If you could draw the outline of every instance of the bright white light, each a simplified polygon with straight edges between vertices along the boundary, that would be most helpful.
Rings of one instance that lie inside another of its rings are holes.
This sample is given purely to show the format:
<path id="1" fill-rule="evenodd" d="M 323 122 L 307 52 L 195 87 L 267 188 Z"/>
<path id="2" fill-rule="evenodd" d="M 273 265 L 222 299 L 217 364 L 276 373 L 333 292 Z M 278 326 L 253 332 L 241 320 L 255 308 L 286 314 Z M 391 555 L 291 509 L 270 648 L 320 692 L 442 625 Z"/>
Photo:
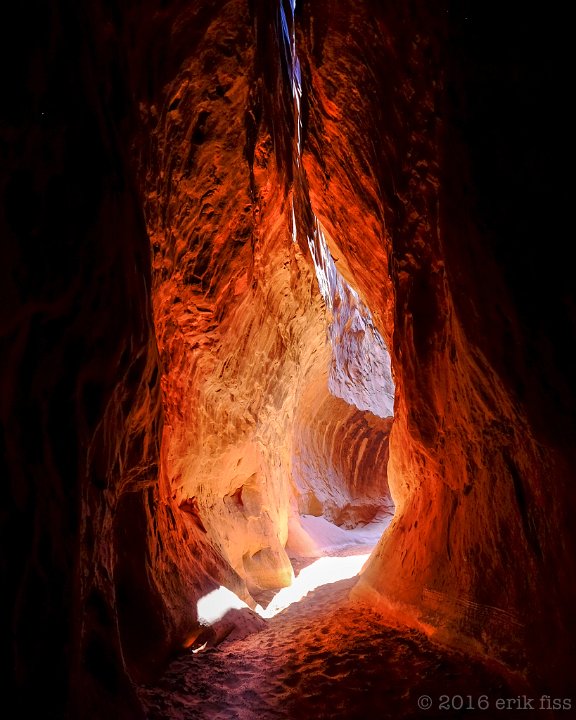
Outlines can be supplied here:
<path id="1" fill-rule="evenodd" d="M 321 557 L 301 571 L 291 586 L 280 590 L 264 610 L 259 605 L 255 610 L 263 619 L 272 617 L 304 597 L 310 592 L 323 585 L 332 583 L 353 577 L 358 574 L 370 554 L 339 557 Z"/>
<path id="2" fill-rule="evenodd" d="M 197 607 L 198 620 L 201 625 L 211 625 L 224 617 L 229 610 L 248 608 L 248 605 L 244 602 L 234 593 L 223 585 L 198 600 Z"/>

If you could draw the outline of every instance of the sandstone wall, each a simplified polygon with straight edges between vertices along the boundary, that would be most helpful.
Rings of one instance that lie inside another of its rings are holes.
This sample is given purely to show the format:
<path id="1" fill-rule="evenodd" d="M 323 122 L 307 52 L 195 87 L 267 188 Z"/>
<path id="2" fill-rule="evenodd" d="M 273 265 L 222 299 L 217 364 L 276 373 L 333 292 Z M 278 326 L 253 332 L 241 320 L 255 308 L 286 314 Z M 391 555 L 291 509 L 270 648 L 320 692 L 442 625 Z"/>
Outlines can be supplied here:
<path id="1" fill-rule="evenodd" d="M 2 504 L 2 667 L 22 710 L 77 717 L 138 717 L 130 684 L 156 674 L 171 653 L 196 635 L 196 599 L 224 581 L 244 593 L 245 578 L 259 585 L 285 578 L 284 543 L 291 491 L 279 480 L 291 472 L 295 446 L 323 454 L 321 488 L 335 465 L 341 478 L 355 465 L 335 451 L 350 427 L 359 429 L 349 443 L 362 452 L 362 435 L 373 421 L 329 398 L 313 384 L 329 366 L 326 321 L 306 243 L 317 213 L 339 271 L 357 289 L 391 351 L 397 391 L 388 480 L 399 513 L 364 576 L 364 589 L 408 622 L 423 623 L 449 642 L 470 644 L 530 670 L 544 689 L 569 690 L 574 656 L 574 396 L 572 357 L 576 329 L 573 279 L 566 257 L 569 198 L 559 173 L 570 115 L 564 106 L 568 40 L 552 13 L 469 2 L 463 5 L 357 2 L 300 3 L 297 39 L 302 66 L 302 160 L 306 175 L 295 171 L 296 124 L 277 6 L 269 2 L 57 3 L 10 7 L 1 28 L 2 101 L 0 131 L 1 342 Z M 346 479 L 373 497 L 374 488 L 356 473 Z M 370 457 L 385 458 L 381 426 Z M 333 437 L 321 437 L 326 412 Z M 243 541 L 237 553 L 231 535 Z"/>
<path id="2" fill-rule="evenodd" d="M 308 2 L 302 12 L 303 63 L 309 101 L 303 154 L 316 213 L 346 260 L 348 270 L 391 343 L 397 392 L 388 477 L 398 514 L 362 579 L 365 591 L 374 590 L 402 619 L 420 620 L 450 642 L 464 642 L 523 666 L 526 652 L 536 675 L 543 674 L 550 685 L 569 687 L 573 629 L 568 608 L 573 599 L 574 560 L 565 553 L 575 537 L 569 526 L 574 500 L 569 481 L 574 460 L 573 419 L 565 410 L 574 397 L 574 385 L 562 355 L 573 332 L 574 311 L 569 275 L 541 250 L 542 238 L 558 225 L 543 204 L 553 199 L 552 156 L 547 150 L 552 122 L 533 96 L 550 99 L 551 59 L 531 59 L 530 36 L 539 19 L 531 12 L 518 16 L 475 4 L 461 10 L 438 3 L 426 8 L 370 3 L 340 3 L 325 14 Z"/>

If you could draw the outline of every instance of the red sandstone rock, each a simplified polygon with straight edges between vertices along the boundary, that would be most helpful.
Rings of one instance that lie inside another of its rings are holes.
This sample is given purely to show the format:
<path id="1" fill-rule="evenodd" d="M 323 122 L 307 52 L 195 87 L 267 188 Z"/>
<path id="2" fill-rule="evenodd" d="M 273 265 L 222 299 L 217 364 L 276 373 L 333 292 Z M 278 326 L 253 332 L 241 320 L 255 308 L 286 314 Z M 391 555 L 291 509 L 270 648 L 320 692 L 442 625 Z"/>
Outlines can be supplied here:
<path id="1" fill-rule="evenodd" d="M 364 576 L 364 590 L 403 619 L 527 669 L 537 687 L 562 693 L 572 690 L 576 589 L 573 482 L 576 391 L 572 363 L 576 324 L 572 268 L 566 261 L 565 207 L 554 158 L 565 158 L 562 69 L 572 65 L 562 54 L 571 46 L 549 14 L 523 6 L 520 18 L 508 16 L 501 4 L 479 3 L 469 18 L 452 6 L 376 2 L 300 5 L 298 41 L 303 70 L 302 163 L 307 175 L 294 171 L 294 99 L 288 86 L 277 8 L 270 2 L 142 3 L 135 7 L 84 0 L 73 6 L 57 0 L 47 8 L 12 5 L 3 25 L 0 163 L 2 257 L 0 319 L 3 508 L 0 516 L 2 545 L 2 669 L 24 714 L 81 717 L 138 717 L 132 683 L 157 674 L 171 653 L 197 635 L 196 601 L 224 581 L 246 598 L 246 580 L 257 586 L 286 581 L 290 570 L 283 547 L 295 496 L 288 484 L 296 439 L 310 429 L 307 448 L 318 448 L 316 488 L 327 489 L 328 467 L 336 463 L 344 486 L 328 499 L 337 514 L 360 477 L 369 499 L 377 489 L 334 450 L 346 428 L 364 428 L 372 421 L 319 393 L 316 407 L 302 400 L 330 362 L 326 322 L 305 240 L 316 212 L 337 266 L 367 305 L 391 352 L 397 393 L 387 478 L 399 513 Z M 334 436 L 321 438 L 317 429 L 326 411 Z M 558 38 L 549 52 L 534 52 L 535 40 Z M 370 452 L 384 458 L 384 442 L 377 441 Z"/>
<path id="2" fill-rule="evenodd" d="M 364 575 L 364 592 L 391 608 L 406 622 L 422 622 L 448 642 L 469 643 L 521 667 L 529 661 L 555 685 L 568 676 L 553 658 L 560 647 L 567 653 L 567 617 L 550 610 L 552 601 L 565 608 L 566 599 L 557 594 L 564 554 L 552 537 L 550 519 L 556 512 L 555 492 L 564 493 L 569 443 L 545 440 L 535 407 L 548 407 L 550 423 L 554 415 L 521 356 L 520 337 L 534 327 L 526 312 L 520 320 L 514 298 L 531 292 L 529 282 L 514 270 L 519 261 L 537 286 L 542 280 L 535 265 L 520 260 L 528 251 L 516 228 L 508 226 L 505 242 L 517 248 L 518 260 L 492 245 L 504 222 L 488 213 L 479 225 L 475 191 L 488 208 L 519 203 L 514 193 L 501 190 L 489 169 L 480 177 L 478 147 L 491 159 L 520 147 L 511 125 L 486 121 L 496 146 L 490 147 L 483 127 L 473 125 L 481 114 L 467 85 L 487 71 L 486 36 L 495 35 L 500 59 L 508 56 L 507 38 L 490 28 L 489 11 L 478 13 L 466 31 L 472 45 L 457 46 L 468 67 L 443 52 L 441 14 L 432 9 L 415 16 L 403 6 L 342 3 L 328 16 L 307 2 L 301 39 L 309 105 L 304 160 L 314 210 L 327 231 L 334 254 L 345 259 L 345 270 L 372 311 L 384 338 L 391 341 L 397 395 L 387 477 L 398 512 Z M 481 85 L 487 97 L 502 104 L 521 123 L 512 97 L 502 90 L 508 80 L 492 78 L 492 84 Z M 462 126 L 477 145 L 468 147 L 462 142 Z M 413 28 L 408 36 L 394 36 L 401 26 Z M 534 636 L 548 637 L 545 650 L 540 647 Z M 558 385 L 553 403 L 561 413 Z M 554 670 L 550 673 L 541 665 L 543 656 Z M 525 50 L 521 33 L 513 41 Z M 554 492 L 550 486 L 550 468 L 554 476 Z M 493 251 L 503 263 L 498 268 Z"/>
<path id="3" fill-rule="evenodd" d="M 292 569 L 284 548 L 288 537 L 288 520 L 299 494 L 290 481 L 293 471 L 293 454 L 315 408 L 306 406 L 305 389 L 320 380 L 319 398 L 328 398 L 327 373 L 331 353 L 326 340 L 327 317 L 307 251 L 303 253 L 290 232 L 290 204 L 273 154 L 270 134 L 264 125 L 256 129 L 253 165 L 245 161 L 246 131 L 243 114 L 257 92 L 253 79 L 254 37 L 245 33 L 250 23 L 245 3 L 232 1 L 209 25 L 201 41 L 154 105 L 142 106 L 143 131 L 151 140 L 142 173 L 147 222 L 154 254 L 153 300 L 156 330 L 163 367 L 164 433 L 162 441 L 162 482 L 181 509 L 188 498 L 195 497 L 195 522 L 206 531 L 209 542 L 251 589 L 283 587 L 291 582 Z M 353 505 L 351 492 L 359 506 L 367 501 L 359 491 L 357 455 L 371 439 L 362 443 L 349 431 L 348 460 L 332 483 L 337 502 L 326 497 L 326 510 L 330 516 Z M 385 464 L 372 481 L 368 514 L 376 512 L 376 504 L 386 502 Z M 331 456 L 318 456 L 320 479 L 326 487 Z M 374 440 L 384 458 L 387 433 Z M 217 68 L 216 75 L 202 72 L 209 59 Z M 226 34 L 227 49 L 218 50 L 221 35 Z"/>

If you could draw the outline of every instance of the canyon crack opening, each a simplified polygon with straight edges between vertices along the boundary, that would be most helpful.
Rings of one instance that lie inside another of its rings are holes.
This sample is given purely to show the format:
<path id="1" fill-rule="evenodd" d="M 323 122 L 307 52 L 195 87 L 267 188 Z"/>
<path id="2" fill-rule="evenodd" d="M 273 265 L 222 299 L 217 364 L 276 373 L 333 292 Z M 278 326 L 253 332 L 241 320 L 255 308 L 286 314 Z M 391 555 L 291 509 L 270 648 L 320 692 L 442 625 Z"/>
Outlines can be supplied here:
<path id="1" fill-rule="evenodd" d="M 0 292 L 0 475 L 5 479 L 0 516 L 2 601 L 0 651 L 7 706 L 23 717 L 137 720 L 291 720 L 295 718 L 419 720 L 421 696 L 431 699 L 429 718 L 460 712 L 457 698 L 483 699 L 470 716 L 486 717 L 506 698 L 544 698 L 538 714 L 574 710 L 576 448 L 575 302 L 563 184 L 569 105 L 570 24 L 546 8 L 467 0 L 463 3 L 358 0 L 166 0 L 135 3 L 55 0 L 37 7 L 12 3 L 3 26 L 3 101 L 0 105 Z M 278 590 L 286 596 L 294 576 L 316 575 L 353 541 L 358 564 L 385 507 L 395 516 L 358 575 L 316 589 L 269 618 L 260 617 Z M 439 695 L 449 688 L 456 704 L 440 707 Z M 219 596 L 232 604 L 220 617 Z M 385 373 L 389 352 L 394 382 Z"/>

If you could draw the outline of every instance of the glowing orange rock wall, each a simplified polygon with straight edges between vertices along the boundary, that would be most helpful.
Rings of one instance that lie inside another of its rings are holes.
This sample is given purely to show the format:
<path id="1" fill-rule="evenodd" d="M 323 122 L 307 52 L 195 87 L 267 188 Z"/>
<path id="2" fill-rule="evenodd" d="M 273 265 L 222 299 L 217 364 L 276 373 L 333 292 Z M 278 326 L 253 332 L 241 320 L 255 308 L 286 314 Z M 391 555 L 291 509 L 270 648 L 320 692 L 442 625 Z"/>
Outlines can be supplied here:
<path id="1" fill-rule="evenodd" d="M 297 505 L 298 486 L 292 483 L 294 451 L 317 410 L 301 399 L 310 384 L 322 401 L 329 397 L 327 371 L 330 361 L 326 312 L 305 244 L 295 242 L 291 229 L 292 199 L 272 147 L 275 141 L 262 117 L 265 110 L 255 62 L 256 37 L 246 2 L 228 2 L 208 24 L 201 39 L 153 104 L 141 104 L 142 136 L 146 138 L 140 171 L 147 223 L 153 252 L 153 306 L 161 360 L 165 416 L 161 460 L 162 481 L 180 512 L 180 520 L 205 534 L 205 539 L 252 589 L 281 587 L 291 582 L 292 569 L 285 551 L 289 521 Z M 350 425 L 349 459 L 333 480 L 331 511 L 351 505 L 351 495 L 371 482 L 370 503 L 387 496 L 384 465 L 371 481 L 359 479 L 359 470 L 365 467 L 356 455 L 373 442 L 364 431 L 356 438 L 354 424 Z M 387 433 L 378 437 L 366 456 L 386 452 Z M 325 452 L 316 460 L 316 469 L 326 483 L 328 456 Z M 285 135 L 290 114 L 273 118 Z M 287 88 L 281 83 L 267 91 L 281 99 Z M 235 590 L 250 599 L 232 574 Z M 339 404 L 337 411 L 340 424 L 347 418 Z M 324 417 L 332 405 L 324 404 Z M 270 61 L 280 63 L 280 54 Z"/>
<path id="2" fill-rule="evenodd" d="M 211 22 L 197 48 L 162 94 L 162 105 L 145 109 L 143 118 L 152 143 L 144 187 L 147 220 L 154 254 L 154 310 L 163 368 L 164 403 L 166 414 L 162 447 L 162 473 L 177 505 L 194 503 L 195 514 L 209 541 L 252 588 L 289 585 L 292 570 L 284 549 L 288 527 L 291 423 L 300 387 L 311 364 L 324 361 L 324 320 L 309 266 L 289 233 L 287 202 L 271 151 L 271 138 L 263 128 L 256 128 L 253 164 L 248 162 L 245 118 L 254 84 L 254 37 L 246 3 L 232 2 Z"/>
<path id="3" fill-rule="evenodd" d="M 569 438 L 575 426 L 564 410 L 574 393 L 562 359 L 555 367 L 548 347 L 568 347 L 562 333 L 572 326 L 567 275 L 561 270 L 542 274 L 541 255 L 531 249 L 548 221 L 536 198 L 549 197 L 548 180 L 520 159 L 533 153 L 525 135 L 515 130 L 528 120 L 521 113 L 532 92 L 547 92 L 519 57 L 528 57 L 528 34 L 516 29 L 513 18 L 502 18 L 503 28 L 492 28 L 489 8 L 466 15 L 437 6 L 415 13 L 398 5 L 341 3 L 325 16 L 312 2 L 304 4 L 301 43 L 309 104 L 303 156 L 314 207 L 335 248 L 391 343 L 397 395 L 387 476 L 398 513 L 363 577 L 363 591 L 392 608 L 403 620 L 420 621 L 451 642 L 464 642 L 523 666 L 526 661 L 552 685 L 568 687 L 570 671 L 558 661 L 556 653 L 569 658 L 573 626 L 567 607 L 574 602 L 575 584 L 563 590 L 566 571 L 573 578 L 574 560 L 566 556 L 566 542 L 573 547 L 574 533 L 567 525 L 575 500 L 568 483 L 575 453 Z M 546 327 L 545 313 L 563 318 Z M 538 155 L 546 140 L 538 137 L 534 154 Z M 496 74 L 492 62 L 508 69 Z"/>
<path id="4" fill-rule="evenodd" d="M 309 423 L 311 444 L 333 464 L 335 443 L 320 441 L 315 418 L 304 402 L 329 362 L 323 311 L 301 231 L 293 245 L 290 220 L 295 138 L 293 104 L 279 59 L 279 18 L 273 2 L 109 3 L 55 1 L 10 6 L 1 27 L 0 224 L 1 471 L 5 482 L 0 513 L 2 610 L 0 615 L 2 675 L 22 716 L 139 717 L 131 682 L 151 677 L 196 631 L 196 600 L 225 580 L 243 592 L 242 573 L 261 583 L 268 568 L 276 581 L 286 567 L 281 547 L 292 490 L 279 482 L 290 470 L 294 450 Z M 390 442 L 389 482 L 399 514 L 364 576 L 364 589 L 410 622 L 422 621 L 452 642 L 473 643 L 530 670 L 545 688 L 571 689 L 576 584 L 573 483 L 576 392 L 572 365 L 576 328 L 572 267 L 566 261 L 568 185 L 557 180 L 572 115 L 564 108 L 571 43 L 551 13 L 524 5 L 520 17 L 507 16 L 502 3 L 470 4 L 470 15 L 444 3 L 343 2 L 297 4 L 297 39 L 303 69 L 302 148 L 311 199 L 341 273 L 358 289 L 392 352 L 397 388 L 396 416 Z M 306 228 L 306 181 L 296 176 L 298 228 Z M 234 556 L 221 519 L 240 534 L 247 552 Z M 336 438 L 348 422 L 334 403 Z M 558 40 L 546 53 L 533 50 L 545 37 Z M 318 395 L 318 418 L 333 401 Z M 251 559 L 268 546 L 272 562 Z M 260 523 L 268 502 L 270 524 Z M 350 410 L 356 428 L 366 424 Z"/>

